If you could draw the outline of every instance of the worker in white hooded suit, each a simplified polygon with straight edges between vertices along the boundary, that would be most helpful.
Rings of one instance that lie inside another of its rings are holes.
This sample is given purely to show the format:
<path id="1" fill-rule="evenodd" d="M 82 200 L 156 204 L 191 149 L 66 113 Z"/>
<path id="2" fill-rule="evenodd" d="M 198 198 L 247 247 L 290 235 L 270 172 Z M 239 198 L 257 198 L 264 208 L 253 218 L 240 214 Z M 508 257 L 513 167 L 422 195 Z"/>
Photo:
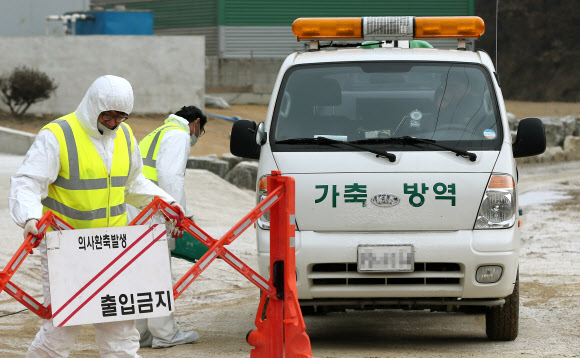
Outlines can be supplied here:
<path id="1" fill-rule="evenodd" d="M 185 186 L 185 173 L 187 161 L 190 153 L 190 149 L 205 132 L 205 126 L 207 118 L 200 109 L 194 106 L 185 106 L 164 120 L 164 124 L 153 131 L 142 140 L 139 144 L 143 160 L 143 173 L 145 177 L 172 195 L 185 210 L 189 218 L 193 220 L 193 215 L 189 211 L 186 205 Z M 174 321 L 173 314 L 163 317 L 159 317 L 137 320 L 137 327 L 139 331 L 141 347 L 164 348 L 182 344 L 194 343 L 199 337 L 196 331 L 183 332 L 177 328 Z M 128 206 L 129 219 L 135 218 L 139 211 L 132 206 Z M 168 238 L 169 249 L 175 249 L 175 240 Z"/>
<path id="2" fill-rule="evenodd" d="M 142 163 L 139 148 L 129 126 L 125 122 L 133 107 L 133 92 L 130 83 L 122 78 L 108 75 L 97 78 L 92 84 L 75 112 L 51 122 L 40 131 L 17 172 L 12 178 L 9 197 L 10 213 L 15 222 L 24 228 L 24 237 L 39 234 L 36 226 L 45 211 L 50 210 L 77 229 L 127 225 L 126 203 L 141 208 L 157 196 L 172 204 L 178 210 L 182 210 L 171 196 L 141 175 Z M 134 320 L 94 324 L 96 342 L 100 350 L 100 356 L 109 358 L 138 357 L 139 337 Z M 43 320 L 42 325 L 27 353 L 27 357 L 67 357 L 80 330 L 80 326 L 54 327 L 51 320 Z M 51 303 L 45 239 L 39 246 L 45 305 Z"/>

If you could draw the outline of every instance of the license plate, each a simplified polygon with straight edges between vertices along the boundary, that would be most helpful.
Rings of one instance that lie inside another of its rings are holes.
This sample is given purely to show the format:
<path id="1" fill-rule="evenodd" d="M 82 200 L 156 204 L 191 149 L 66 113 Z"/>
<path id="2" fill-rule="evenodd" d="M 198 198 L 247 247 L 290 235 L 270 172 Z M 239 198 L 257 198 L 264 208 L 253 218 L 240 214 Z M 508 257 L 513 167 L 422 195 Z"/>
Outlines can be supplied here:
<path id="1" fill-rule="evenodd" d="M 378 246 L 360 245 L 358 248 L 358 266 L 357 268 L 359 272 L 412 272 L 414 269 L 414 252 L 413 245 L 382 245 Z"/>

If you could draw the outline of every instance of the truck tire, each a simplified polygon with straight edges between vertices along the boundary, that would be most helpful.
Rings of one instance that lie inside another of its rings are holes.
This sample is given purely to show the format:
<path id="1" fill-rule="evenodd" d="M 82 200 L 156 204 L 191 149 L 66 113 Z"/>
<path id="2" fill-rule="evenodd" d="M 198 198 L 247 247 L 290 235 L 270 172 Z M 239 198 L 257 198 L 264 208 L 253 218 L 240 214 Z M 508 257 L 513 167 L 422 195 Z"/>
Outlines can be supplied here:
<path id="1" fill-rule="evenodd" d="M 486 333 L 489 340 L 494 341 L 511 341 L 515 340 L 518 334 L 519 316 L 519 270 L 518 272 L 512 295 L 505 297 L 505 304 L 502 306 L 487 307 L 486 312 Z"/>

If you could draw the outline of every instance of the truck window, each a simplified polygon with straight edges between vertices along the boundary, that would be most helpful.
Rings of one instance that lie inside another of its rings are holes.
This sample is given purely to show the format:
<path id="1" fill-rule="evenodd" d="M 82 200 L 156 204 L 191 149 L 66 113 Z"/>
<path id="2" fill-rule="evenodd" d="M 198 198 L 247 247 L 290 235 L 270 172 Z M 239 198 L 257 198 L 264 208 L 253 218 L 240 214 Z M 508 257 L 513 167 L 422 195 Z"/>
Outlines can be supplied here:
<path id="1" fill-rule="evenodd" d="M 483 67 L 471 64 L 453 63 L 374 62 L 370 63 L 341 63 L 296 66 L 288 70 L 283 79 L 275 108 L 271 130 L 272 146 L 274 151 L 301 150 L 305 147 L 320 149 L 309 144 L 303 146 L 276 144 L 277 141 L 295 138 L 309 138 L 324 136 L 346 141 L 409 136 L 435 140 L 460 148 L 475 150 L 499 150 L 503 137 L 502 128 L 494 91 L 489 75 Z M 389 142 L 388 147 L 394 147 L 398 150 L 425 150 L 425 146 L 412 146 Z M 345 148 L 323 148 L 330 151 L 353 150 Z"/>

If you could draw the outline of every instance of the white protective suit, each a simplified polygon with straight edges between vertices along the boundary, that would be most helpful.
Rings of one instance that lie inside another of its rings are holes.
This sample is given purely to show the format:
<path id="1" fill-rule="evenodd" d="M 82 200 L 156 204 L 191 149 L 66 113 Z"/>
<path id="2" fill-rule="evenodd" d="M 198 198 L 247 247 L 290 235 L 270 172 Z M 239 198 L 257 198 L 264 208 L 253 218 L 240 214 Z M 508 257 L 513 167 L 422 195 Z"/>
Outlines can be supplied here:
<path id="1" fill-rule="evenodd" d="M 165 120 L 166 124 L 171 123 L 184 129 L 184 131 L 177 129 L 167 130 L 162 137 L 156 161 L 157 174 L 159 187 L 174 197 L 178 203 L 185 211 L 187 216 L 191 216 L 186 206 L 184 180 L 187 161 L 190 153 L 190 130 L 186 119 L 172 114 Z M 141 337 L 140 341 L 141 347 L 161 348 L 190 343 L 195 341 L 200 337 L 196 331 L 183 332 L 175 327 L 173 313 L 168 316 L 143 319 L 139 319 L 136 323 Z M 131 221 L 138 213 L 136 209 L 128 206 L 128 216 Z M 175 240 L 168 236 L 168 242 L 170 250 L 175 248 Z"/>
<path id="2" fill-rule="evenodd" d="M 48 185 L 56 180 L 60 167 L 60 152 L 58 140 L 50 130 L 41 130 L 33 143 L 16 175 L 12 177 L 9 198 L 10 213 L 17 225 L 24 226 L 27 219 L 38 219 L 42 217 L 43 206 L 40 201 L 48 196 Z M 111 110 L 130 113 L 133 106 L 133 92 L 130 83 L 122 78 L 108 75 L 100 77 L 93 82 L 77 109 L 76 114 L 81 126 L 86 132 L 109 172 L 111 168 L 116 130 L 105 129 L 102 135 L 97 126 L 100 112 Z M 95 332 L 95 340 L 100 350 L 100 356 L 109 358 L 138 357 L 137 352 L 139 348 L 139 334 L 135 326 L 135 321 L 115 322 L 94 324 Z M 81 326 L 54 327 L 51 320 L 43 320 L 42 325 L 27 353 L 27 357 L 67 357 L 77 337 Z M 134 149 L 131 159 L 131 166 L 126 186 L 125 195 L 126 202 L 138 207 L 145 205 L 157 196 L 169 202 L 175 201 L 172 197 L 149 181 L 141 174 L 142 168 L 141 154 L 136 140 L 132 138 Z M 50 292 L 46 245 L 46 241 L 42 239 L 39 249 L 41 257 L 41 268 L 45 305 L 50 304 Z"/>

